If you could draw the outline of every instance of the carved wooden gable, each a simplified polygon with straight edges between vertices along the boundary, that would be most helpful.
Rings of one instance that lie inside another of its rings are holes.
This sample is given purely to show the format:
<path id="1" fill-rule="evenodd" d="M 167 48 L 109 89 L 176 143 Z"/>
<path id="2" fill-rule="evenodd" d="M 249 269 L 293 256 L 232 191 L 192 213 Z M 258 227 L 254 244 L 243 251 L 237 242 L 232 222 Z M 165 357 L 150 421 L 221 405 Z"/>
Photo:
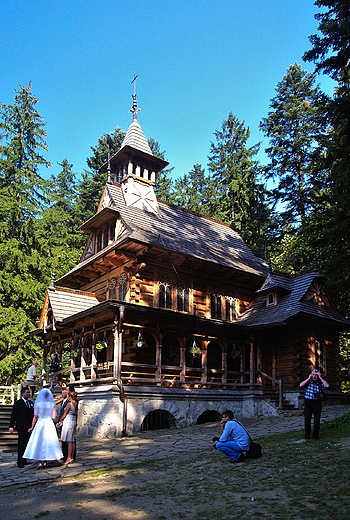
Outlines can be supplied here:
<path id="1" fill-rule="evenodd" d="M 318 280 L 314 280 L 310 286 L 304 297 L 304 301 L 312 302 L 317 304 L 321 306 L 325 305 L 332 308 L 332 305 L 325 288 L 324 284 L 319 282 Z"/>

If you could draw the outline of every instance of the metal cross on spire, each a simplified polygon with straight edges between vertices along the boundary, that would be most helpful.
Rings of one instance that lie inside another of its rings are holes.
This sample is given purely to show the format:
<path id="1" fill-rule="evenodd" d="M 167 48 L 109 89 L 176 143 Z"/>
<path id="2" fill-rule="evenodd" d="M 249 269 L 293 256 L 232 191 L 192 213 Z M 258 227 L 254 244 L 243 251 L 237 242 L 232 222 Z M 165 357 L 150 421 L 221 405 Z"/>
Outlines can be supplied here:
<path id="1" fill-rule="evenodd" d="M 138 76 L 134 74 L 134 77 L 131 83 L 134 83 L 134 94 L 132 95 L 133 101 L 133 105 L 131 109 L 128 111 L 133 113 L 133 121 L 137 121 L 137 112 L 141 110 L 140 108 L 137 108 L 137 104 L 136 87 L 136 80 Z"/>

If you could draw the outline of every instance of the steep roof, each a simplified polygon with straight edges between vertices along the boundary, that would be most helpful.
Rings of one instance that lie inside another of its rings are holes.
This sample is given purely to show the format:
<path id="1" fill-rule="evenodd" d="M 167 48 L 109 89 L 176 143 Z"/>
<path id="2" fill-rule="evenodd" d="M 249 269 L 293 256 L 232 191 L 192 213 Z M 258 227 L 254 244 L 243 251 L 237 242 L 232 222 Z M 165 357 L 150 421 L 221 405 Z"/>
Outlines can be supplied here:
<path id="1" fill-rule="evenodd" d="M 53 314 L 54 322 L 60 322 L 64 319 L 70 316 L 86 310 L 100 303 L 95 294 L 91 293 L 58 287 L 54 289 L 48 289 L 39 327 L 42 328 L 44 324 L 43 320 L 48 308 L 51 307 Z"/>
<path id="2" fill-rule="evenodd" d="M 121 146 L 121 149 L 127 146 L 134 148 L 150 155 L 153 155 L 146 138 L 140 125 L 135 118 L 130 125 L 125 136 Z"/>
<path id="3" fill-rule="evenodd" d="M 249 327 L 255 327 L 272 326 L 286 323 L 290 319 L 299 314 L 304 314 L 330 320 L 339 324 L 350 326 L 350 321 L 337 312 L 335 309 L 327 305 L 321 305 L 304 299 L 309 288 L 316 279 L 323 281 L 322 275 L 317 272 L 301 273 L 292 278 L 284 277 L 280 275 L 269 275 L 262 288 L 257 292 L 257 296 L 238 320 L 236 322 Z M 275 305 L 266 306 L 266 290 L 261 294 L 261 290 L 265 288 L 276 288 L 278 287 L 284 289 L 286 293 Z"/>
<path id="4" fill-rule="evenodd" d="M 158 201 L 159 209 L 158 214 L 147 212 L 132 206 L 126 206 L 120 184 L 106 185 L 106 192 L 109 197 L 109 209 L 119 212 L 120 217 L 126 229 L 122 234 L 113 244 L 82 262 L 60 279 L 60 281 L 71 275 L 85 265 L 92 262 L 110 250 L 117 249 L 119 244 L 127 240 L 133 240 L 148 245 L 157 246 L 167 250 L 249 273 L 259 276 L 265 277 L 267 272 L 267 266 L 262 259 L 256 257 L 248 247 L 238 233 L 228 225 L 210 218 L 196 215 L 192 213 Z"/>

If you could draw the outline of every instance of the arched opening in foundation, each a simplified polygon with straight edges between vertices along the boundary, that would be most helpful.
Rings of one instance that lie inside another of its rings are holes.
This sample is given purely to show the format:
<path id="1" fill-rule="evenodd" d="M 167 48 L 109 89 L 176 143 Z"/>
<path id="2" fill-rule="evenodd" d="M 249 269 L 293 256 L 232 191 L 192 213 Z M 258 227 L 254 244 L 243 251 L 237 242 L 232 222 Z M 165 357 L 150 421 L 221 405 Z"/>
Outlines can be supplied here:
<path id="1" fill-rule="evenodd" d="M 141 431 L 145 431 L 154 430 L 176 428 L 176 422 L 174 416 L 169 412 L 165 410 L 155 410 L 148 413 L 144 419 L 141 425 Z"/>
<path id="2" fill-rule="evenodd" d="M 203 424 L 211 422 L 219 422 L 221 419 L 221 414 L 215 410 L 207 410 L 201 414 L 198 418 L 197 420 L 197 424 Z"/>

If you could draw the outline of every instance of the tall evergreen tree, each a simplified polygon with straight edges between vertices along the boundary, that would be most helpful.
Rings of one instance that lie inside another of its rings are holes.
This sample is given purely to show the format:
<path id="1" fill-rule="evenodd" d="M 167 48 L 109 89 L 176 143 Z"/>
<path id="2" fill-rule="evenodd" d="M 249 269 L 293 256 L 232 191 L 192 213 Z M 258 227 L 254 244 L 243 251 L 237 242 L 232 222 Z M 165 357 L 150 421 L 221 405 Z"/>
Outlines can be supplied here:
<path id="1" fill-rule="evenodd" d="M 211 207 L 211 203 L 213 199 L 213 186 L 212 179 L 208 176 L 205 175 L 205 169 L 202 168 L 200 164 L 196 163 L 191 171 L 175 181 L 173 197 L 174 203 L 186 209 L 199 214 L 210 216 Z"/>
<path id="2" fill-rule="evenodd" d="M 0 147 L 0 205 L 1 239 L 16 238 L 26 244 L 25 236 L 28 231 L 28 225 L 35 216 L 45 200 L 44 192 L 47 184 L 39 173 L 39 167 L 44 166 L 49 167 L 50 163 L 43 157 L 42 151 L 47 151 L 45 125 L 43 119 L 35 107 L 38 101 L 31 92 L 31 83 L 26 87 L 21 87 L 16 93 L 13 105 L 0 104 L 0 139 L 2 143 Z"/>
<path id="3" fill-rule="evenodd" d="M 38 233 L 42 240 L 42 244 L 41 249 L 45 248 L 49 263 L 52 258 L 51 269 L 58 276 L 70 270 L 78 261 L 86 241 L 86 239 L 78 229 L 80 224 L 77 220 L 76 211 L 77 184 L 75 178 L 75 174 L 72 170 L 73 166 L 66 158 L 59 164 L 61 171 L 57 174 L 53 174 L 50 180 L 48 190 L 49 205 L 42 218 L 37 220 Z"/>
<path id="4" fill-rule="evenodd" d="M 259 144 L 247 148 L 247 142 L 250 136 L 250 132 L 238 118 L 231 112 L 227 120 L 222 121 L 222 130 L 214 132 L 216 143 L 211 143 L 211 151 L 208 166 L 216 187 L 216 199 L 211 201 L 211 207 L 210 212 L 213 217 L 224 222 L 233 224 L 242 237 L 252 249 L 262 253 L 268 213 L 265 201 L 265 188 L 259 181 L 260 167 L 257 161 L 253 159 L 259 149 Z"/>
<path id="5" fill-rule="evenodd" d="M 338 306 L 347 314 L 350 309 L 350 279 L 349 275 L 350 251 L 350 189 L 349 185 L 350 171 L 350 15 L 348 0 L 318 0 L 314 3 L 320 8 L 326 8 L 323 12 L 317 13 L 315 17 L 319 22 L 318 30 L 320 34 L 309 36 L 313 48 L 304 54 L 304 59 L 316 63 L 316 70 L 330 75 L 338 84 L 335 90 L 334 98 L 330 100 L 326 107 L 327 116 L 332 126 L 327 143 L 327 151 L 324 155 L 324 167 L 328 173 L 323 198 L 310 224 L 310 231 L 320 252 L 320 259 L 323 271 L 328 277 L 328 285 Z"/>
<path id="6" fill-rule="evenodd" d="M 269 116 L 263 119 L 260 126 L 270 141 L 270 146 L 265 150 L 272 162 L 265 168 L 266 177 L 274 179 L 278 185 L 272 192 L 273 199 L 284 204 L 283 216 L 285 224 L 298 227 L 309 213 L 314 204 L 315 194 L 320 188 L 321 174 L 319 169 L 315 167 L 317 157 L 321 154 L 327 128 L 327 120 L 324 115 L 323 110 L 326 99 L 315 82 L 315 74 L 310 74 L 303 70 L 300 65 L 296 63 L 289 67 L 286 74 L 276 88 L 277 95 L 271 100 Z"/>
<path id="7" fill-rule="evenodd" d="M 45 139 L 44 121 L 36 108 L 37 100 L 31 92 L 31 83 L 26 88 L 22 87 L 16 92 L 13 105 L 0 105 L 0 127 L 1 135 L 0 160 L 0 300 L 0 380 L 9 382 L 22 375 L 27 368 L 25 362 L 36 350 L 36 342 L 27 338 L 27 332 L 35 327 L 35 322 L 39 314 L 38 303 L 42 297 L 46 276 L 46 264 L 40 250 L 40 240 L 37 232 L 36 219 L 45 208 L 47 183 L 39 173 L 39 167 L 51 165 L 43 156 L 42 152 L 47 150 Z"/>

